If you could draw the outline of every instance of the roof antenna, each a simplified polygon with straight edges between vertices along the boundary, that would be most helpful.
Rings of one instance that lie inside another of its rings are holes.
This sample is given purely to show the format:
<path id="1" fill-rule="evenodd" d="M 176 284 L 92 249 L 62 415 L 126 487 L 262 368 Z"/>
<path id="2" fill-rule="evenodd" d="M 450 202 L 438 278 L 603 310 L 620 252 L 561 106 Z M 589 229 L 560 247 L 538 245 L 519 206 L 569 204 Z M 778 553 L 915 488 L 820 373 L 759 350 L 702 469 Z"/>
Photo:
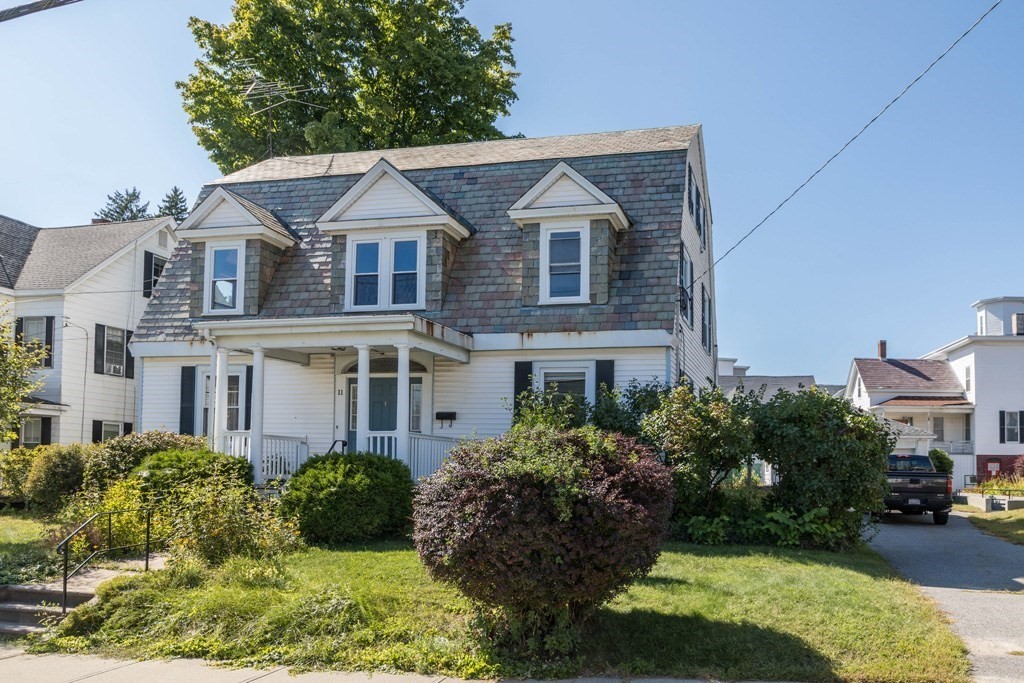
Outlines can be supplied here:
<path id="1" fill-rule="evenodd" d="M 236 64 L 242 72 L 247 74 L 247 82 L 242 88 L 242 97 L 254 107 L 263 104 L 265 105 L 253 112 L 254 116 L 265 112 L 267 116 L 267 140 L 268 148 L 264 158 L 274 158 L 273 139 L 273 109 L 288 103 L 294 103 L 321 109 L 327 109 L 327 107 L 299 99 L 296 96 L 316 90 L 314 87 L 290 85 L 282 81 L 273 81 L 262 78 L 257 72 L 252 59 L 246 58 L 238 60 Z"/>

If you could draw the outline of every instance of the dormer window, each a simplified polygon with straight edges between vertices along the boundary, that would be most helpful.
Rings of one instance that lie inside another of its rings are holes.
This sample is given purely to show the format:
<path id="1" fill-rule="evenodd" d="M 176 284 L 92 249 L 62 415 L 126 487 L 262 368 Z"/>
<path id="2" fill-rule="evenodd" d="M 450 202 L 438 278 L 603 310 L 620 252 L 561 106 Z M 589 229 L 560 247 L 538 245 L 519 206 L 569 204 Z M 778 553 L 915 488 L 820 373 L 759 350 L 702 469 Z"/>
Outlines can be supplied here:
<path id="1" fill-rule="evenodd" d="M 590 232 L 588 223 L 542 223 L 540 249 L 541 273 L 540 304 L 588 303 L 590 298 L 589 285 L 589 254 Z"/>
<path id="2" fill-rule="evenodd" d="M 350 239 L 347 254 L 347 270 L 349 274 L 346 286 L 347 297 L 346 306 L 347 310 L 377 310 L 382 309 L 405 310 L 425 308 L 425 248 L 426 236 L 425 232 L 389 235 L 361 235 Z"/>
<path id="3" fill-rule="evenodd" d="M 244 264 L 244 244 L 208 244 L 206 254 L 206 312 L 213 314 L 229 314 L 242 312 L 242 276 Z"/>

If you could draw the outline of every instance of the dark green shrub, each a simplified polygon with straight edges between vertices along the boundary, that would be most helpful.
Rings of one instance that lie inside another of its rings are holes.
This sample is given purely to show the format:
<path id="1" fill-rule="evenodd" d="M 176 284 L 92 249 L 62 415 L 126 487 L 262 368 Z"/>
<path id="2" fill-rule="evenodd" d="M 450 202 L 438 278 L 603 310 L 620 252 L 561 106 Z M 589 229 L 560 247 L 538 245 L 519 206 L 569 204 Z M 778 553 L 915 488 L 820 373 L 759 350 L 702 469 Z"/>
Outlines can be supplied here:
<path id="1" fill-rule="evenodd" d="M 513 414 L 513 423 L 523 427 L 547 426 L 556 429 L 569 429 L 581 427 L 587 423 L 591 409 L 589 402 L 584 398 L 570 394 L 560 394 L 551 388 L 543 390 L 530 389 L 519 394 Z"/>
<path id="2" fill-rule="evenodd" d="M 255 558 L 272 557 L 302 547 L 297 528 L 278 514 L 276 501 L 264 498 L 250 485 L 240 480 L 237 468 L 228 468 L 221 462 L 214 463 L 201 479 L 185 480 L 173 494 L 175 503 L 168 520 L 171 527 L 170 537 L 172 550 L 177 557 L 192 557 L 210 565 L 218 565 L 234 555 Z"/>
<path id="3" fill-rule="evenodd" d="M 26 502 L 25 489 L 32 463 L 37 453 L 36 449 L 18 448 L 0 452 L 0 498 L 6 502 L 21 503 Z"/>
<path id="4" fill-rule="evenodd" d="M 836 529 L 836 533 L 825 534 L 831 541 L 820 545 L 812 535 L 804 544 L 843 547 L 859 543 L 868 514 L 882 511 L 882 501 L 887 489 L 886 473 L 888 461 L 895 439 L 884 425 L 873 416 L 854 407 L 850 402 L 815 389 L 793 393 L 782 391 L 754 410 L 757 451 L 760 457 L 774 466 L 779 479 L 772 488 L 774 508 L 801 516 L 820 508 L 826 511 L 820 522 Z"/>
<path id="5" fill-rule="evenodd" d="M 938 472 L 949 474 L 953 474 L 954 470 L 954 461 L 945 450 L 936 448 L 929 451 L 929 456 L 933 464 Z"/>
<path id="6" fill-rule="evenodd" d="M 46 445 L 34 449 L 35 454 L 24 487 L 24 493 L 29 501 L 46 509 L 53 510 L 58 507 L 62 498 L 77 491 L 82 486 L 85 461 L 96 447 L 79 444 L 69 445 Z"/>
<path id="7" fill-rule="evenodd" d="M 481 620 L 491 637 L 503 646 L 534 655 L 565 655 L 578 643 L 578 623 L 595 609 L 647 573 L 657 560 L 670 517 L 673 496 L 671 471 L 656 460 L 652 451 L 629 438 L 588 427 L 564 432 L 547 426 L 515 427 L 503 437 L 459 444 L 439 471 L 420 484 L 415 501 L 415 540 L 420 557 L 433 577 L 453 585 L 479 604 Z"/>
<path id="8" fill-rule="evenodd" d="M 181 451 L 207 450 L 206 438 L 200 436 L 184 435 L 171 432 L 155 430 L 124 435 L 107 441 L 92 453 L 85 463 L 84 482 L 87 488 L 105 489 L 113 483 L 127 477 L 149 456 L 159 452 L 172 450 Z"/>
<path id="9" fill-rule="evenodd" d="M 253 480 L 253 473 L 251 464 L 243 458 L 202 450 L 183 450 L 173 449 L 152 454 L 143 460 L 142 464 L 135 470 L 135 474 L 143 481 L 143 490 L 148 501 L 164 498 L 183 485 L 204 480 L 216 471 L 240 483 L 252 484 Z"/>
<path id="10" fill-rule="evenodd" d="M 410 470 L 400 461 L 371 454 L 329 454 L 312 458 L 302 465 L 289 481 L 281 500 L 282 513 L 294 519 L 306 540 L 312 543 L 331 544 L 375 538 L 400 532 L 407 527 L 411 516 L 413 488 Z"/>
<path id="11" fill-rule="evenodd" d="M 670 392 L 670 388 L 665 383 L 653 380 L 642 384 L 634 377 L 624 389 L 620 390 L 603 385 L 599 388 L 597 400 L 590 412 L 590 423 L 602 430 L 621 433 L 625 435 L 637 438 L 643 443 L 647 444 L 647 439 L 642 433 L 642 419 L 660 407 Z"/>

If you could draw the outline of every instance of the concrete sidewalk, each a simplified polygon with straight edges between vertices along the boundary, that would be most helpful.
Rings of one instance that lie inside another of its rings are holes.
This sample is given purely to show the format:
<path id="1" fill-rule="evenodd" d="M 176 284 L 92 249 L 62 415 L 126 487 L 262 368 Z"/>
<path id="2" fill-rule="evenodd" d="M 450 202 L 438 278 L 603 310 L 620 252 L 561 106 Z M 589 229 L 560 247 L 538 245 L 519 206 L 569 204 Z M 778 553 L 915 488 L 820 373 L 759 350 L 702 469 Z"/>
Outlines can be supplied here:
<path id="1" fill-rule="evenodd" d="M 284 683 L 290 681 L 300 683 L 441 683 L 445 681 L 460 681 L 440 676 L 354 672 L 318 672 L 293 675 L 284 667 L 268 670 L 215 668 L 200 660 L 180 659 L 168 660 L 133 661 L 110 659 L 89 655 L 34 655 L 0 644 L 0 681 L 23 683 L 70 683 L 82 681 L 90 683 L 206 683 L 247 683 L 253 681 L 264 683 Z M 638 683 L 704 683 L 694 679 L 631 679 Z M 621 683 L 619 678 L 574 678 L 575 683 Z"/>

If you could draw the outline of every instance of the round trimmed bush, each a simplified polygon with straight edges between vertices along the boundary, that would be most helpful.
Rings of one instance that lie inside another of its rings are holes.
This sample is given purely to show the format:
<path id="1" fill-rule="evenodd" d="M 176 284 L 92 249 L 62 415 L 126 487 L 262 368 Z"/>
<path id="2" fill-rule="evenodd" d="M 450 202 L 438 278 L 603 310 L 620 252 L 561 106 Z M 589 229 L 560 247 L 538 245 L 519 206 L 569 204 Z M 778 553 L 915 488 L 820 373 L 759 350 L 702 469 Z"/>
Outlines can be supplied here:
<path id="1" fill-rule="evenodd" d="M 189 450 L 173 449 L 155 453 L 147 457 L 134 472 L 143 482 L 143 491 L 147 498 L 161 498 L 170 494 L 183 485 L 207 479 L 216 473 L 242 483 L 252 484 L 253 480 L 253 472 L 251 464 L 243 458 L 204 450 Z"/>
<path id="2" fill-rule="evenodd" d="M 117 481 L 125 479 L 149 456 L 162 451 L 179 450 L 203 451 L 207 450 L 206 438 L 200 436 L 186 435 L 165 431 L 152 430 L 123 435 L 106 441 L 90 455 L 85 464 L 84 481 L 86 487 L 103 490 Z"/>
<path id="3" fill-rule="evenodd" d="M 63 497 L 75 492 L 82 486 L 85 462 L 96 447 L 79 444 L 53 445 L 41 446 L 33 450 L 34 455 L 24 487 L 25 496 L 28 500 L 46 509 L 56 509 Z"/>
<path id="4" fill-rule="evenodd" d="M 302 534 L 310 543 L 331 544 L 376 538 L 397 533 L 406 528 L 412 511 L 413 486 L 409 469 L 403 462 L 376 455 L 359 453 L 323 455 L 308 459 L 291 478 L 281 500 L 282 513 L 295 519 Z"/>
<path id="5" fill-rule="evenodd" d="M 622 591 L 652 568 L 659 555 L 660 545 L 668 529 L 673 502 L 672 471 L 657 460 L 651 450 L 630 438 L 587 427 L 563 432 L 548 426 L 516 427 L 500 438 L 458 444 L 443 467 L 420 485 L 414 504 L 414 539 L 422 561 L 434 578 L 451 584 L 482 606 L 499 611 L 492 635 L 514 647 L 547 654 L 564 654 L 576 644 L 574 625 L 595 608 Z"/>

